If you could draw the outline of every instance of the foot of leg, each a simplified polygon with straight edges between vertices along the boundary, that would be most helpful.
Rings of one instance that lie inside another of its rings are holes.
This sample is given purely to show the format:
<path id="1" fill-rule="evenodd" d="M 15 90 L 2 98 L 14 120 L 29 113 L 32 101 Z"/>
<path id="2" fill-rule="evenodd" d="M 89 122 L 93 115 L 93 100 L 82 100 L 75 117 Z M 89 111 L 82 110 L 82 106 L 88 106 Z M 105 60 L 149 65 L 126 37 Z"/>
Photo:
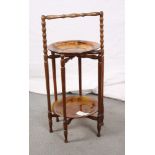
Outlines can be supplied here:
<path id="1" fill-rule="evenodd" d="M 49 131 L 50 133 L 53 132 L 52 125 L 52 119 L 49 119 Z"/>
<path id="2" fill-rule="evenodd" d="M 67 130 L 64 130 L 64 135 L 65 139 L 64 142 L 67 143 L 68 143 L 67 132 Z"/>
<path id="3" fill-rule="evenodd" d="M 49 111 L 48 115 L 49 125 L 49 132 L 53 132 L 52 125 L 52 115 Z"/>
<path id="4" fill-rule="evenodd" d="M 99 125 L 97 125 L 97 129 L 98 131 L 97 136 L 100 137 L 101 135 L 100 134 L 101 126 Z"/>
<path id="5" fill-rule="evenodd" d="M 59 117 L 56 117 L 56 122 L 59 122 Z"/>
<path id="6" fill-rule="evenodd" d="M 64 123 L 64 138 L 65 138 L 64 142 L 67 143 L 68 143 L 68 134 L 67 127 L 67 123 Z"/>
<path id="7" fill-rule="evenodd" d="M 102 119 L 98 118 L 97 123 L 97 133 L 98 131 L 97 136 L 100 137 L 101 135 L 100 134 L 102 122 L 100 122 L 101 120 Z"/>

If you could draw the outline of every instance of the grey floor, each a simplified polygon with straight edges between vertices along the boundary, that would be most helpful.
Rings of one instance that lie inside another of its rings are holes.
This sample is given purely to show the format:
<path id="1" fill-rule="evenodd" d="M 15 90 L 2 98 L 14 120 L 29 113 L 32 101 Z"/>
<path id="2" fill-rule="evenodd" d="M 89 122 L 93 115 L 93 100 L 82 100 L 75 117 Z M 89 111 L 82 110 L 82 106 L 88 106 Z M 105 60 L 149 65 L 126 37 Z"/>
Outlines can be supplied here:
<path id="1" fill-rule="evenodd" d="M 33 93 L 30 93 L 30 132 L 30 155 L 96 155 L 125 155 L 125 105 L 123 101 L 113 100 L 114 99 L 105 98 L 104 103 L 105 101 L 105 124 L 101 131 L 101 137 L 97 137 L 96 134 L 97 129 L 96 128 L 96 121 L 90 120 L 85 118 L 81 119 L 73 120 L 69 126 L 69 130 L 68 135 L 69 143 L 65 144 L 64 141 L 63 132 L 62 117 L 60 122 L 53 121 L 53 126 L 54 132 L 49 134 L 48 129 L 47 109 L 46 96 L 38 94 Z M 95 94 L 91 96 L 96 97 Z"/>

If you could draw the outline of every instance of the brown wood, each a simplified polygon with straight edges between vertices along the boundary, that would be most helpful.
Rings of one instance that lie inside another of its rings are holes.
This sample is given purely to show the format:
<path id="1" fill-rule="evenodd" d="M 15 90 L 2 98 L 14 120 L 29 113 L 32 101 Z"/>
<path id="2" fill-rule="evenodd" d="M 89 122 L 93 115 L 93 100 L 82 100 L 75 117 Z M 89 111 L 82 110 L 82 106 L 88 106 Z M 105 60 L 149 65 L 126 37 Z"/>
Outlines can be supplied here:
<path id="1" fill-rule="evenodd" d="M 98 43 L 90 41 L 76 40 L 70 40 L 68 41 L 62 41 L 53 43 L 48 46 L 48 49 L 51 51 L 53 51 L 57 53 L 63 54 L 78 53 L 76 54 L 81 53 L 85 53 L 93 51 L 99 49 L 100 45 Z"/>
<path id="2" fill-rule="evenodd" d="M 67 54 L 69 53 L 64 54 L 65 58 L 65 64 L 68 60 L 66 59 L 70 59 L 69 60 L 75 57 L 87 58 L 94 59 L 98 59 L 99 58 L 98 53 L 99 55 L 100 50 L 96 50 L 98 51 L 92 51 L 89 53 L 73 53 Z M 62 56 L 58 55 L 55 55 L 55 58 L 59 58 Z M 53 59 L 53 56 L 51 55 L 49 55 L 48 58 Z M 52 50 L 51 52 L 53 52 Z"/>
<path id="3" fill-rule="evenodd" d="M 90 55 L 86 54 L 88 55 L 84 54 L 79 57 L 83 58 L 87 58 L 94 59 L 98 59 L 98 56 L 94 54 L 88 54 Z"/>
<path id="4" fill-rule="evenodd" d="M 57 96 L 57 88 L 56 75 L 56 70 L 55 57 L 55 53 L 52 53 L 53 57 L 52 60 L 52 64 L 53 78 L 54 92 L 55 101 L 57 101 L 58 97 Z M 56 122 L 59 122 L 59 118 L 60 117 L 56 116 Z"/>
<path id="5" fill-rule="evenodd" d="M 97 100 L 94 99 L 87 96 L 70 96 L 66 97 L 66 117 L 69 118 L 78 118 L 83 117 L 77 114 L 75 114 L 79 111 L 85 112 L 86 113 L 90 113 L 86 116 L 96 113 L 98 109 L 97 106 L 98 105 Z M 63 100 L 58 100 L 58 101 L 53 103 L 53 109 L 54 113 L 55 113 L 60 116 L 63 116 L 63 108 L 64 108 L 63 104 Z"/>
<path id="6" fill-rule="evenodd" d="M 104 55 L 104 41 L 103 38 L 104 40 L 103 26 L 103 13 L 101 10 L 100 15 L 100 44 L 101 54 Z"/>
<path id="7" fill-rule="evenodd" d="M 100 12 L 93 12 L 89 13 L 73 13 L 69 14 L 57 15 L 48 15 L 44 17 L 49 20 L 50 19 L 64 18 L 72 18 L 79 17 L 92 16 L 96 16 L 100 15 Z"/>
<path id="8" fill-rule="evenodd" d="M 101 118 L 102 122 L 102 125 L 104 125 L 104 103 L 103 99 L 104 101 L 104 95 L 103 97 L 104 91 L 104 30 L 103 26 L 104 28 L 103 19 L 104 21 L 103 15 L 104 15 L 102 11 L 100 13 L 100 43 L 101 57 L 101 95 L 102 93 L 101 100 L 101 108 L 102 112 L 101 110 L 102 116 L 102 120 Z"/>
<path id="9" fill-rule="evenodd" d="M 103 101 L 104 87 L 104 41 L 103 16 L 103 12 L 102 12 L 81 13 L 77 13 L 61 15 L 52 15 L 42 16 L 42 32 L 43 42 L 44 64 L 45 69 L 46 87 L 47 94 L 48 112 L 49 124 L 50 132 L 52 132 L 52 117 L 56 117 L 56 120 L 59 121 L 58 117 L 63 116 L 63 121 L 65 142 L 68 143 L 68 126 L 74 118 L 88 118 L 97 121 L 97 136 L 100 136 L 101 127 L 104 123 L 104 105 Z M 99 16 L 100 22 L 100 45 L 95 42 L 78 40 L 74 40 L 52 43 L 47 48 L 46 27 L 46 20 L 54 19 L 65 18 L 86 17 L 84 16 Z M 88 59 L 98 60 L 98 101 L 89 97 L 82 96 L 82 58 L 90 58 Z M 79 84 L 79 96 L 70 96 L 66 97 L 65 68 L 65 63 L 74 58 L 78 56 L 78 62 Z M 55 60 L 61 57 L 61 70 L 62 92 L 62 99 L 58 99 L 57 92 L 56 71 Z M 49 70 L 48 59 L 52 59 L 53 82 L 55 101 L 51 105 L 50 96 Z M 80 116 L 76 114 L 79 111 L 85 112 L 89 114 L 85 116 Z M 52 53 L 48 56 L 48 49 Z"/>
<path id="10" fill-rule="evenodd" d="M 55 101 L 57 101 L 57 88 L 56 75 L 56 69 L 55 60 L 54 53 L 52 53 L 53 57 L 52 61 L 52 65 L 53 77 L 54 93 Z"/>
<path id="11" fill-rule="evenodd" d="M 102 84 L 101 79 L 102 81 L 101 77 L 102 79 L 102 73 L 101 68 L 102 70 L 102 66 L 101 57 L 102 59 L 101 55 L 99 55 L 98 66 L 98 116 L 97 125 L 97 129 L 98 131 L 97 136 L 100 137 L 100 133 L 102 122 L 101 123 L 102 119 Z"/>
<path id="12" fill-rule="evenodd" d="M 69 118 L 67 121 L 67 125 L 69 125 L 74 118 Z"/>
<path id="13" fill-rule="evenodd" d="M 66 58 L 65 59 L 65 63 L 66 63 L 70 60 L 74 58 L 76 56 L 71 56 Z"/>
<path id="14" fill-rule="evenodd" d="M 78 56 L 78 63 L 79 77 L 79 95 L 82 96 L 82 74 L 81 61 L 82 61 L 80 56 L 79 58 Z"/>
<path id="15" fill-rule="evenodd" d="M 66 82 L 65 77 L 65 64 L 64 55 L 61 55 L 61 73 L 62 87 L 62 97 L 63 107 L 62 105 L 63 109 L 63 115 L 64 121 L 63 119 L 64 123 L 63 121 L 64 127 L 64 131 L 65 141 L 63 142 L 67 143 L 68 142 L 67 133 L 68 132 L 67 129 L 67 124 L 66 109 L 66 87 L 65 80 Z"/>
<path id="16" fill-rule="evenodd" d="M 103 87 L 104 73 L 103 75 L 104 70 L 103 72 L 104 66 L 103 67 L 104 63 L 103 65 L 104 61 L 103 63 L 104 53 L 104 42 L 103 38 L 104 40 L 103 25 L 103 13 L 101 10 L 100 15 L 100 49 L 98 63 L 98 114 L 97 127 L 98 131 L 97 136 L 100 137 L 100 134 L 101 126 L 105 123 L 103 122 L 104 118 L 104 107 L 103 103 L 104 105 L 103 100 Z"/>
<path id="17" fill-rule="evenodd" d="M 92 115 L 88 116 L 87 117 L 87 118 L 97 121 L 99 119 L 95 116 Z"/>
<path id="18" fill-rule="evenodd" d="M 59 55 L 53 54 L 55 55 L 50 55 L 47 57 L 51 59 L 60 58 L 60 55 Z"/>
<path id="19" fill-rule="evenodd" d="M 49 76 L 49 72 L 48 61 L 47 48 L 46 33 L 46 27 L 45 16 L 42 16 L 42 30 L 43 42 L 43 46 L 44 52 L 43 50 L 44 54 L 44 66 L 45 70 L 46 86 L 47 95 L 48 107 L 48 111 L 49 127 L 49 131 L 52 132 L 53 132 L 52 126 L 52 122 L 51 107 L 50 93 L 50 89 Z"/>

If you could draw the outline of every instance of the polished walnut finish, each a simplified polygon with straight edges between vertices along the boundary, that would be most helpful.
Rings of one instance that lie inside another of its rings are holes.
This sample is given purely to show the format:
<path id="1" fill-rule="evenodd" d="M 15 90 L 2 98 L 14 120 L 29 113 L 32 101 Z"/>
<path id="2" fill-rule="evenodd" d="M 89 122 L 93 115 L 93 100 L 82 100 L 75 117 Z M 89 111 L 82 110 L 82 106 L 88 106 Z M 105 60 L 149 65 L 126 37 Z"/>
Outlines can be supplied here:
<path id="1" fill-rule="evenodd" d="M 97 121 L 97 136 L 100 137 L 101 126 L 103 125 L 104 115 L 103 91 L 104 83 L 103 84 L 104 78 L 104 44 L 103 15 L 103 11 L 99 12 L 83 13 L 78 13 L 58 15 L 49 15 L 41 17 L 42 23 L 43 50 L 44 56 L 44 63 L 46 83 L 48 110 L 49 128 L 51 133 L 53 131 L 52 126 L 52 118 L 56 116 L 56 121 L 59 121 L 59 117 L 63 117 L 64 135 L 66 144 L 68 141 L 68 126 L 73 119 L 82 117 L 91 119 Z M 46 20 L 49 20 L 63 18 L 69 18 L 84 17 L 87 16 L 100 16 L 100 45 L 97 43 L 88 41 L 76 40 L 67 41 L 54 43 L 47 46 L 46 29 Z M 82 95 L 82 58 L 89 58 L 94 60 L 98 60 L 98 102 L 94 99 Z M 79 84 L 79 96 L 66 96 L 66 86 L 65 65 L 68 61 L 74 58 L 74 57 L 78 57 L 78 62 Z M 55 61 L 57 58 L 61 58 L 61 69 L 62 95 L 62 99 L 58 99 L 57 92 L 56 69 L 56 65 Z M 53 74 L 53 78 L 54 96 L 55 100 L 51 106 L 50 92 L 49 67 L 48 60 L 51 59 L 52 65 Z M 82 111 L 88 113 L 86 116 L 81 116 L 77 115 L 77 111 Z"/>
<path id="2" fill-rule="evenodd" d="M 92 51 L 94 51 L 98 49 L 99 49 L 100 45 L 98 43 L 90 41 L 76 40 L 70 40 L 68 41 L 63 41 L 52 43 L 52 44 L 48 46 L 48 50 L 58 53 L 63 54 L 70 54 L 75 53 L 73 54 L 84 53 L 88 53 Z"/>
<path id="3" fill-rule="evenodd" d="M 86 113 L 90 113 L 86 116 L 92 115 L 97 112 L 98 108 L 97 109 L 98 104 L 96 100 L 87 96 L 69 96 L 67 97 L 66 98 L 66 117 L 69 118 L 77 118 L 84 117 L 79 115 L 76 113 L 79 111 L 81 111 Z M 62 99 L 58 101 L 57 101 L 52 104 L 53 105 L 52 107 L 52 111 L 56 114 L 60 116 L 63 116 L 63 101 Z"/>

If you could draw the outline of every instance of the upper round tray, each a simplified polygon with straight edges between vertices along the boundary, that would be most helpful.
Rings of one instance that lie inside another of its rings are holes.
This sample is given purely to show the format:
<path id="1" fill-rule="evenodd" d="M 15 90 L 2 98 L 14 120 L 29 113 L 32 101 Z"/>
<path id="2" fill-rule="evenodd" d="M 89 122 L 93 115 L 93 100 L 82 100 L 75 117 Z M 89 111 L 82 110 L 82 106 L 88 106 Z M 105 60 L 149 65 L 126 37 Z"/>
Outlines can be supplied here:
<path id="1" fill-rule="evenodd" d="M 66 117 L 71 118 L 75 118 L 84 117 L 84 115 L 83 116 L 76 113 L 80 111 L 84 113 L 85 114 L 86 114 L 85 116 L 92 115 L 97 112 L 98 106 L 96 105 L 98 105 L 96 100 L 87 96 L 70 96 L 66 97 Z M 63 99 L 59 100 L 53 103 L 52 107 L 52 111 L 56 114 L 60 116 L 63 116 L 63 102 L 62 100 Z"/>
<path id="2" fill-rule="evenodd" d="M 53 43 L 48 46 L 48 50 L 59 53 L 64 54 L 79 53 L 89 52 L 92 51 L 96 50 L 100 48 L 100 45 L 98 43 L 90 41 L 76 40 L 71 40 L 67 41 L 62 41 Z"/>

